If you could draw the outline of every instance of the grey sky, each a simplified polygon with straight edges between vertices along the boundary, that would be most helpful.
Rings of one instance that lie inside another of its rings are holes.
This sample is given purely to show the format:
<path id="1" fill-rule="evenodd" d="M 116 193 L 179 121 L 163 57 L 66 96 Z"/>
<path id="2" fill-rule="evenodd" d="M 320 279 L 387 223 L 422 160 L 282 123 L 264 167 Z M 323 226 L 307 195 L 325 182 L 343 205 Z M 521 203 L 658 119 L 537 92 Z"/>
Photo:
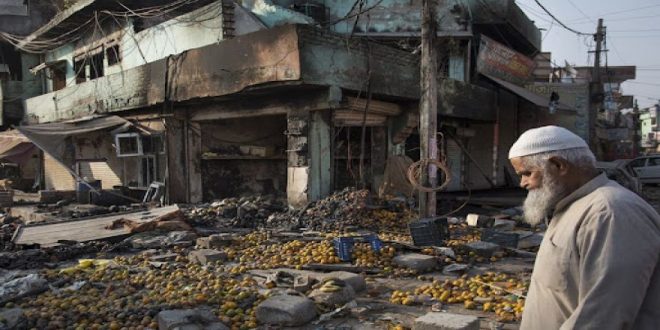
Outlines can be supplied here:
<path id="1" fill-rule="evenodd" d="M 656 103 L 660 96 L 660 25 L 656 24 L 660 21 L 660 0 L 629 0 L 625 1 L 605 0 L 539 0 L 552 14 L 569 27 L 580 32 L 594 34 L 598 18 L 603 18 L 607 29 L 608 55 L 609 65 L 637 65 L 637 79 L 624 83 L 622 87 L 624 94 L 634 94 L 641 107 L 646 107 Z M 568 31 L 555 22 L 536 4 L 535 0 L 516 0 L 521 9 L 526 12 L 529 18 L 535 21 L 537 27 L 547 29 L 543 32 L 543 51 L 552 51 L 552 59 L 558 65 L 563 65 L 565 60 L 571 64 L 582 65 L 593 65 L 593 54 L 588 54 L 588 50 L 594 50 L 593 37 L 579 37 L 574 33 Z M 603 56 L 601 63 L 605 64 Z"/>

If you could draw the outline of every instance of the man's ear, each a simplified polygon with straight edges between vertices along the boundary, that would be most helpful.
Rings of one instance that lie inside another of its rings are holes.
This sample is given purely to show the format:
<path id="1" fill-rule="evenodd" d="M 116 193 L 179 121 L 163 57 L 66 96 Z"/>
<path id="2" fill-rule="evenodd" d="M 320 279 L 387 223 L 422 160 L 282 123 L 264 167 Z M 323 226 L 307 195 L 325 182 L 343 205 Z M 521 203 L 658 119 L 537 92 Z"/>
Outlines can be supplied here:
<path id="1" fill-rule="evenodd" d="M 548 162 L 551 167 L 552 168 L 560 175 L 564 175 L 568 174 L 570 167 L 570 166 L 569 162 L 562 158 L 561 157 L 553 156 L 548 159 Z"/>

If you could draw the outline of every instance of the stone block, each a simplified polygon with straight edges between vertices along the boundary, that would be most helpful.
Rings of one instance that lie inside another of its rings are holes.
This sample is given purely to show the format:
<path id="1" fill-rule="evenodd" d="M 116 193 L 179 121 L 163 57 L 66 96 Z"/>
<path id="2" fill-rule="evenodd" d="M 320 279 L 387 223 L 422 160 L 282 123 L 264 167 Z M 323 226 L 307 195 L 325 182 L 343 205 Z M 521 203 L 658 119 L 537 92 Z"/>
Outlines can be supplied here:
<path id="1" fill-rule="evenodd" d="M 149 258 L 151 260 L 149 261 L 161 262 L 165 262 L 174 261 L 178 255 L 179 254 L 173 253 L 166 253 L 168 254 L 154 255 Z"/>
<path id="2" fill-rule="evenodd" d="M 479 318 L 475 316 L 455 314 L 439 312 L 431 312 L 414 320 L 412 330 L 479 330 L 480 326 Z"/>
<path id="3" fill-rule="evenodd" d="M 496 230 L 509 231 L 514 230 L 516 225 L 516 221 L 511 220 L 507 219 L 496 219 L 493 224 L 493 228 L 498 229 Z"/>
<path id="4" fill-rule="evenodd" d="M 449 257 L 453 259 L 457 258 L 453 249 L 448 247 L 433 247 L 434 250 L 440 254 L 444 256 Z"/>
<path id="5" fill-rule="evenodd" d="M 204 309 L 192 309 L 188 310 L 165 310 L 160 312 L 157 316 L 159 330 L 168 330 L 172 329 L 187 330 L 230 330 L 227 326 L 218 320 L 218 319 L 210 310 Z"/>
<path id="6" fill-rule="evenodd" d="M 422 254 L 412 253 L 408 253 L 410 254 L 405 254 L 394 257 L 393 261 L 396 265 L 418 271 L 426 271 L 434 269 L 438 266 L 438 262 L 436 257 Z"/>
<path id="7" fill-rule="evenodd" d="M 476 241 L 465 244 L 465 247 L 469 250 L 475 252 L 477 255 L 489 258 L 499 249 L 499 245 L 494 243 L 479 241 Z"/>
<path id="8" fill-rule="evenodd" d="M 211 235 L 207 237 L 202 237 L 197 239 L 196 244 L 198 247 L 206 249 L 214 249 L 223 247 L 227 247 L 231 245 L 233 241 L 233 235 L 226 233 L 221 234 L 217 234 Z"/>
<path id="9" fill-rule="evenodd" d="M 350 272 L 344 271 L 336 271 L 321 275 L 318 280 L 322 282 L 326 279 L 331 278 L 342 280 L 352 287 L 355 292 L 361 292 L 367 289 L 367 285 L 364 276 Z"/>
<path id="10" fill-rule="evenodd" d="M 202 249 L 200 250 L 194 250 L 189 253 L 188 257 L 191 262 L 197 262 L 203 265 L 207 264 L 207 263 L 219 261 L 223 261 L 227 259 L 226 253 L 219 251 L 211 249 Z"/>
<path id="11" fill-rule="evenodd" d="M 313 300 L 317 303 L 327 306 L 341 306 L 355 299 L 355 292 L 350 285 L 345 285 L 341 290 L 334 292 L 322 292 L 320 289 L 316 289 L 309 294 L 308 297 Z"/>
<path id="12" fill-rule="evenodd" d="M 305 297 L 286 295 L 279 295 L 270 297 L 257 306 L 255 312 L 257 320 L 260 324 L 286 326 L 301 326 L 313 320 L 317 315 L 316 307 L 313 301 Z"/>

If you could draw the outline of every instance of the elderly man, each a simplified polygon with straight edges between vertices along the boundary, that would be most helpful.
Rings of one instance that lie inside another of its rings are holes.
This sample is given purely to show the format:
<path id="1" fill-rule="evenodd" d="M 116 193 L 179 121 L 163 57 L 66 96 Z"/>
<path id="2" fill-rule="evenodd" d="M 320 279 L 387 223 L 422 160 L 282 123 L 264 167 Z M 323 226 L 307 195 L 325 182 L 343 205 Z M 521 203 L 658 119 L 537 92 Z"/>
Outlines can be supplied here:
<path id="1" fill-rule="evenodd" d="M 660 254 L 660 215 L 640 197 L 599 173 L 595 167 L 595 157 L 581 138 L 567 130 L 556 125 L 527 130 L 510 149 L 509 158 L 517 174 L 521 176 L 521 186 L 529 191 L 524 206 L 525 220 L 534 226 L 545 220 L 548 227 L 538 253 L 522 318 L 521 329 L 660 329 L 660 271 L 658 266 Z"/>

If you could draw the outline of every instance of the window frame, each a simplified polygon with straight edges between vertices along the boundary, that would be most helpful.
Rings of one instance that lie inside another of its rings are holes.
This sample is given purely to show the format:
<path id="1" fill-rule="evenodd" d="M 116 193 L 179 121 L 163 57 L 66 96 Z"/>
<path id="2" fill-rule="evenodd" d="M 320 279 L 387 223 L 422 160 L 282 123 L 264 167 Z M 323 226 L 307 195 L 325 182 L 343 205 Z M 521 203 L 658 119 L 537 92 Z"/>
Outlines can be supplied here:
<path id="1" fill-rule="evenodd" d="M 137 133 L 119 133 L 115 135 L 115 146 L 117 154 L 117 157 L 127 157 L 142 156 L 144 155 L 142 145 L 141 134 Z M 137 148 L 137 153 L 124 153 L 121 149 L 120 138 L 133 138 L 136 140 Z"/>

